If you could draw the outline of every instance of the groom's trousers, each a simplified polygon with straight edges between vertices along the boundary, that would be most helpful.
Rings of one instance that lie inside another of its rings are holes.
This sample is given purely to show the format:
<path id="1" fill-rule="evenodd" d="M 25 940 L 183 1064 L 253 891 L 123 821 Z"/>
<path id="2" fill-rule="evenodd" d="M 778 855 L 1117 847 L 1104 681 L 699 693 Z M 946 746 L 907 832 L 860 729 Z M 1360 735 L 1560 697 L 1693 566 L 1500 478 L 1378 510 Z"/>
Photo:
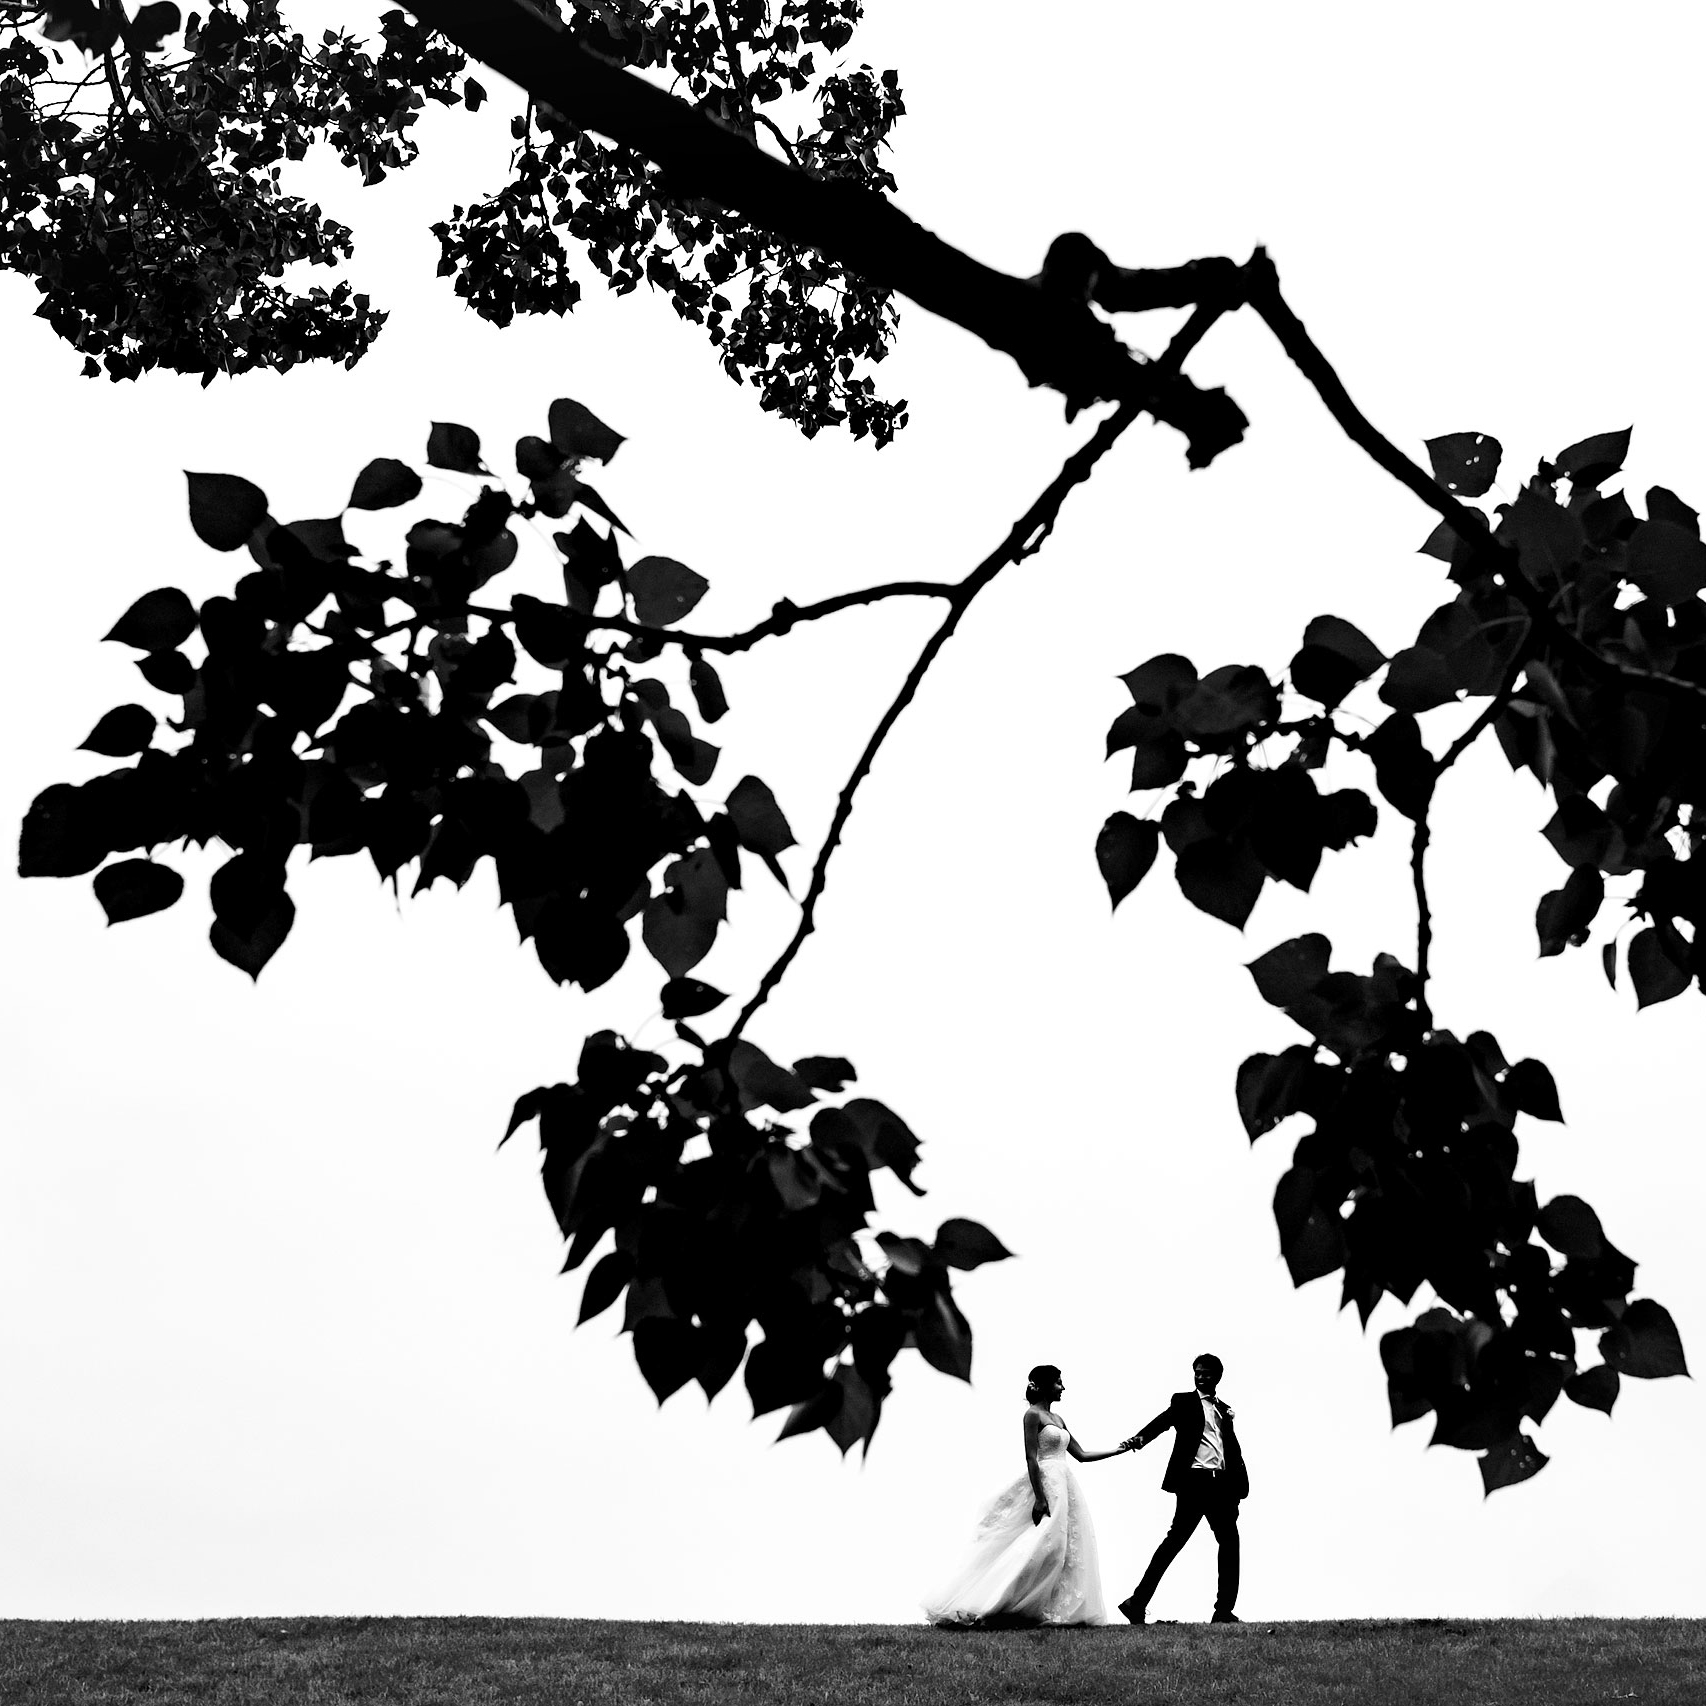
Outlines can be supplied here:
<path id="1" fill-rule="evenodd" d="M 1132 1597 L 1138 1607 L 1147 1607 L 1161 1579 L 1200 1522 L 1206 1519 L 1218 1543 L 1217 1613 L 1232 1613 L 1239 1588 L 1240 1554 L 1238 1504 L 1223 1473 L 1191 1469 L 1187 1491 L 1177 1494 L 1175 1516 Z"/>

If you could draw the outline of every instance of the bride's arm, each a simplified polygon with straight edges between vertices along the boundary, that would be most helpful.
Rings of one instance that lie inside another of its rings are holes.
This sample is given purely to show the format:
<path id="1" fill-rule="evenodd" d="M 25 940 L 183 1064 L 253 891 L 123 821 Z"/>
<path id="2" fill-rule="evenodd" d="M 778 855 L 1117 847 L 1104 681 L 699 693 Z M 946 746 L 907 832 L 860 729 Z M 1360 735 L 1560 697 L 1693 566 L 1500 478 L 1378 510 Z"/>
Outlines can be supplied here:
<path id="1" fill-rule="evenodd" d="M 1075 1436 L 1069 1434 L 1068 1451 L 1073 1458 L 1082 1463 L 1089 1463 L 1120 1455 L 1129 1448 L 1126 1444 L 1105 1451 L 1089 1451 L 1081 1446 Z"/>
<path id="2" fill-rule="evenodd" d="M 1037 1455 L 1042 1419 L 1035 1410 L 1027 1410 L 1024 1422 L 1024 1434 L 1027 1470 L 1034 1496 L 1032 1516 L 1033 1525 L 1037 1524 L 1051 1511 L 1042 1479 Z"/>

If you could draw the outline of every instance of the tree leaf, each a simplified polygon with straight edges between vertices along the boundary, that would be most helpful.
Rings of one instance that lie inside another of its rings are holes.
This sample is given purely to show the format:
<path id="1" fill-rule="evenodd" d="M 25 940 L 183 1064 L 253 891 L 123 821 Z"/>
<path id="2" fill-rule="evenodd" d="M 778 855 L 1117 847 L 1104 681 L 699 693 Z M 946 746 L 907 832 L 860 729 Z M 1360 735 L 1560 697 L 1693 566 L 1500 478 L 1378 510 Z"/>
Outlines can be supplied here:
<path id="1" fill-rule="evenodd" d="M 647 902 L 642 919 L 642 939 L 647 949 L 673 980 L 681 978 L 706 956 L 714 943 L 723 913 L 710 903 L 710 897 L 697 886 L 667 889 Z"/>
<path id="2" fill-rule="evenodd" d="M 1573 867 L 1597 866 L 1604 860 L 1617 834 L 1616 827 L 1597 804 L 1585 795 L 1577 794 L 1564 797 L 1542 832 L 1566 863 Z"/>
<path id="3" fill-rule="evenodd" d="M 183 879 L 176 871 L 147 859 L 138 858 L 122 861 L 104 867 L 96 873 L 93 884 L 95 896 L 105 912 L 110 925 L 158 912 L 173 905 L 185 889 Z"/>
<path id="4" fill-rule="evenodd" d="M 1606 1365 L 1601 1364 L 1572 1376 L 1564 1384 L 1563 1393 L 1577 1404 L 1610 1414 L 1619 1394 L 1620 1378 L 1616 1370 Z"/>
<path id="5" fill-rule="evenodd" d="M 209 938 L 216 953 L 254 978 L 281 946 L 294 922 L 295 908 L 284 888 L 283 864 L 250 851 L 236 855 L 212 875 L 209 890 L 215 916 Z"/>
<path id="6" fill-rule="evenodd" d="M 923 1190 L 912 1182 L 912 1175 L 918 1163 L 921 1144 L 902 1119 L 884 1104 L 871 1098 L 853 1098 L 833 1112 L 844 1118 L 872 1168 L 887 1167 L 917 1196 L 924 1195 Z"/>
<path id="7" fill-rule="evenodd" d="M 78 748 L 107 756 L 119 757 L 135 755 L 148 748 L 156 727 L 156 719 L 146 708 L 132 703 L 117 707 L 103 715 Z"/>
<path id="8" fill-rule="evenodd" d="M 1428 808 L 1437 776 L 1437 766 L 1422 742 L 1414 716 L 1397 710 L 1364 740 L 1364 750 L 1374 762 L 1377 784 L 1383 797 L 1404 815 L 1418 821 Z"/>
<path id="9" fill-rule="evenodd" d="M 1273 718 L 1278 712 L 1278 693 L 1263 671 L 1252 666 L 1228 665 L 1207 674 L 1179 701 L 1172 714 L 1177 727 L 1188 737 L 1206 742 L 1255 728 Z"/>
<path id="10" fill-rule="evenodd" d="M 1289 672 L 1294 690 L 1332 710 L 1354 687 L 1370 676 L 1387 661 L 1385 655 L 1356 626 L 1332 614 L 1314 618 L 1305 629 L 1302 647 L 1292 659 Z"/>
<path id="11" fill-rule="evenodd" d="M 294 921 L 295 908 L 288 895 L 281 890 L 265 913 L 240 930 L 216 917 L 210 929 L 210 943 L 217 954 L 255 979 L 284 942 Z"/>
<path id="12" fill-rule="evenodd" d="M 1320 820 L 1323 847 L 1333 851 L 1343 850 L 1357 840 L 1374 835 L 1378 825 L 1378 814 L 1374 803 L 1359 789 L 1342 789 L 1321 797 Z"/>
<path id="13" fill-rule="evenodd" d="M 1541 958 L 1556 955 L 1568 944 L 1585 940 L 1586 934 L 1604 899 L 1605 889 L 1603 877 L 1597 867 L 1585 865 L 1574 869 L 1562 889 L 1550 892 L 1541 899 L 1536 912 L 1536 928 Z"/>
<path id="14" fill-rule="evenodd" d="M 1497 439 L 1478 432 L 1456 432 L 1425 441 L 1435 479 L 1448 491 L 1465 498 L 1479 498 L 1489 490 L 1496 476 L 1502 455 L 1502 447 Z"/>
<path id="15" fill-rule="evenodd" d="M 1114 909 L 1134 889 L 1153 864 L 1159 846 L 1160 830 L 1154 822 L 1139 820 L 1126 812 L 1116 812 L 1108 818 L 1096 840 L 1095 856 Z"/>
<path id="16" fill-rule="evenodd" d="M 477 476 L 485 471 L 481 459 L 481 442 L 478 434 L 465 426 L 447 422 L 432 422 L 426 452 L 428 465 Z"/>
<path id="17" fill-rule="evenodd" d="M 839 1410 L 822 1425 L 844 1455 L 856 1443 L 863 1442 L 867 1450 L 880 1414 L 880 1401 L 870 1385 L 855 1367 L 844 1365 L 836 1369 L 834 1379 L 843 1392 Z"/>
<path id="18" fill-rule="evenodd" d="M 794 1075 L 810 1087 L 827 1092 L 838 1092 L 857 1077 L 851 1062 L 841 1057 L 808 1056 L 796 1061 L 793 1066 Z"/>
<path id="19" fill-rule="evenodd" d="M 665 984 L 662 991 L 662 1017 L 672 1020 L 694 1017 L 713 1010 L 729 998 L 724 993 L 705 983 L 691 978 L 675 977 Z"/>
<path id="20" fill-rule="evenodd" d="M 1260 894 L 1267 873 L 1246 846 L 1211 838 L 1192 843 L 1177 855 L 1175 873 L 1181 892 L 1194 906 L 1242 930 Z"/>
<path id="21" fill-rule="evenodd" d="M 565 456 L 608 462 L 625 439 L 579 403 L 570 399 L 558 399 L 550 405 L 548 420 L 551 444 Z"/>
<path id="22" fill-rule="evenodd" d="M 616 1301 L 634 1273 L 633 1257 L 619 1248 L 607 1254 L 591 1269 L 584 1286 L 577 1324 L 583 1324 L 601 1313 Z"/>
<path id="23" fill-rule="evenodd" d="M 822 1357 L 812 1355 L 810 1347 L 767 1331 L 766 1337 L 753 1347 L 747 1357 L 745 1380 L 755 1416 L 789 1405 L 803 1402 L 817 1395 L 824 1380 Z"/>
<path id="24" fill-rule="evenodd" d="M 1190 660 L 1178 654 L 1160 654 L 1119 677 L 1127 688 L 1135 705 L 1149 709 L 1153 715 L 1168 714 L 1197 683 L 1197 674 Z"/>
<path id="25" fill-rule="evenodd" d="M 1344 1264 L 1345 1250 L 1343 1227 L 1337 1219 L 1327 1215 L 1313 1197 L 1315 1178 L 1309 1169 L 1293 1165 L 1276 1186 L 1273 1208 L 1283 1256 L 1295 1288 L 1335 1271 Z"/>
<path id="26" fill-rule="evenodd" d="M 1569 477 L 1575 486 L 1583 488 L 1596 487 L 1620 471 L 1624 466 L 1632 435 L 1631 428 L 1615 432 L 1596 434 L 1576 442 L 1561 452 L 1553 461 L 1559 472 Z"/>
<path id="27" fill-rule="evenodd" d="M 665 626 L 678 620 L 696 606 L 708 590 L 708 581 L 686 566 L 666 556 L 646 556 L 634 563 L 628 571 L 628 584 L 636 620 L 648 626 Z"/>
<path id="28" fill-rule="evenodd" d="M 914 1328 L 918 1349 L 928 1363 L 941 1372 L 969 1382 L 972 1370 L 972 1335 L 970 1326 L 946 1291 L 935 1291 L 915 1320 Z"/>
<path id="29" fill-rule="evenodd" d="M 1699 514 L 1668 489 L 1656 486 L 1649 489 L 1646 495 L 1648 519 L 1668 522 L 1681 528 L 1696 538 L 1700 537 Z"/>
<path id="30" fill-rule="evenodd" d="M 1247 1058 L 1240 1066 L 1236 1080 L 1236 1099 L 1241 1119 L 1252 1143 L 1300 1108 L 1299 1098 L 1314 1058 L 1311 1047 L 1299 1044 L 1291 1046 L 1278 1056 L 1262 1053 Z"/>
<path id="31" fill-rule="evenodd" d="M 1329 970 L 1331 943 L 1324 934 L 1310 933 L 1279 944 L 1247 965 L 1264 1001 L 1283 1009 L 1314 990 Z"/>
<path id="32" fill-rule="evenodd" d="M 1012 1254 L 987 1228 L 970 1219 L 954 1218 L 941 1223 L 934 1244 L 934 1254 L 947 1266 L 964 1270 L 973 1269 L 985 1263 L 1010 1258 Z"/>
<path id="33" fill-rule="evenodd" d="M 174 586 L 149 591 L 135 601 L 103 639 L 150 652 L 164 652 L 178 647 L 194 633 L 197 625 L 197 611 L 185 593 Z"/>
<path id="34" fill-rule="evenodd" d="M 823 1428 L 827 1430 L 838 1414 L 844 1401 L 844 1389 L 834 1380 L 825 1380 L 820 1390 L 811 1398 L 794 1406 L 777 1437 L 778 1441 Z"/>
<path id="35" fill-rule="evenodd" d="M 98 866 L 111 850 L 82 790 L 67 784 L 55 784 L 42 791 L 31 804 L 21 828 L 18 869 L 21 877 L 65 877 L 85 874 Z"/>
<path id="36" fill-rule="evenodd" d="M 1646 1379 L 1688 1375 L 1681 1339 L 1669 1311 L 1650 1299 L 1632 1300 L 1617 1324 L 1601 1336 L 1600 1349 L 1604 1362 L 1622 1376 Z"/>
<path id="37" fill-rule="evenodd" d="M 1445 659 L 1426 647 L 1419 645 L 1404 649 L 1394 656 L 1379 690 L 1379 698 L 1399 711 L 1415 714 L 1454 701 L 1457 691 L 1457 684 Z"/>
<path id="38" fill-rule="evenodd" d="M 696 1375 L 699 1365 L 698 1335 L 690 1324 L 678 1319 L 654 1316 L 641 1319 L 633 1327 L 634 1355 L 642 1375 L 661 1404 Z"/>
<path id="39" fill-rule="evenodd" d="M 781 1113 L 810 1107 L 814 1099 L 810 1089 L 794 1074 L 776 1063 L 755 1046 L 743 1038 L 735 1042 L 729 1054 L 728 1072 L 739 1090 L 743 1109 L 769 1106 Z"/>
<path id="40" fill-rule="evenodd" d="M 1653 600 L 1671 607 L 1692 600 L 1706 585 L 1706 544 L 1678 524 L 1662 520 L 1649 520 L 1638 525 L 1629 541 L 1625 572 L 1627 577 Z"/>
<path id="41" fill-rule="evenodd" d="M 183 26 L 179 8 L 168 0 L 155 0 L 138 8 L 131 22 L 126 43 L 133 53 L 148 54 L 159 50 L 167 37 L 176 33 Z"/>
<path id="42" fill-rule="evenodd" d="M 1538 1060 L 1524 1059 L 1512 1066 L 1503 1078 L 1501 1085 L 1503 1099 L 1510 1108 L 1537 1118 L 1561 1122 L 1563 1118 L 1553 1077 L 1548 1068 Z"/>
<path id="43" fill-rule="evenodd" d="M 1498 1489 L 1520 1483 L 1539 1473 L 1549 1460 L 1526 1434 L 1518 1432 L 1509 1439 L 1483 1453 L 1479 1461 L 1485 1496 Z"/>
<path id="44" fill-rule="evenodd" d="M 877 1244 L 893 1268 L 908 1276 L 916 1277 L 926 1272 L 936 1261 L 935 1252 L 919 1239 L 904 1237 L 888 1232 L 877 1233 Z"/>
<path id="45" fill-rule="evenodd" d="M 1684 992 L 1690 985 L 1692 974 L 1686 966 L 1676 964 L 1666 947 L 1664 934 L 1650 926 L 1639 931 L 1630 942 L 1627 951 L 1627 962 L 1630 979 L 1637 995 L 1638 1010 L 1671 999 Z"/>
<path id="46" fill-rule="evenodd" d="M 369 462 L 357 477 L 346 507 L 367 510 L 377 510 L 401 505 L 414 499 L 422 491 L 422 481 L 412 468 L 398 459 L 380 458 Z"/>
<path id="47" fill-rule="evenodd" d="M 186 471 L 191 525 L 198 537 L 217 551 L 232 551 L 246 544 L 267 513 L 268 505 L 265 493 L 250 481 L 235 475 Z"/>
<path id="48" fill-rule="evenodd" d="M 769 787 L 759 778 L 749 775 L 741 779 L 727 797 L 725 811 L 733 823 L 741 845 L 762 856 L 773 858 L 782 851 L 796 844 L 794 836 Z"/>
<path id="49" fill-rule="evenodd" d="M 701 655 L 694 655 L 689 670 L 689 687 L 700 715 L 707 723 L 716 722 L 728 712 L 728 702 L 718 674 L 712 665 Z"/>
<path id="50" fill-rule="evenodd" d="M 1536 1221 L 1536 1228 L 1547 1243 L 1571 1260 L 1595 1261 L 1605 1253 L 1606 1243 L 1598 1215 L 1584 1199 L 1571 1195 L 1562 1195 L 1550 1200 L 1540 1211 Z"/>

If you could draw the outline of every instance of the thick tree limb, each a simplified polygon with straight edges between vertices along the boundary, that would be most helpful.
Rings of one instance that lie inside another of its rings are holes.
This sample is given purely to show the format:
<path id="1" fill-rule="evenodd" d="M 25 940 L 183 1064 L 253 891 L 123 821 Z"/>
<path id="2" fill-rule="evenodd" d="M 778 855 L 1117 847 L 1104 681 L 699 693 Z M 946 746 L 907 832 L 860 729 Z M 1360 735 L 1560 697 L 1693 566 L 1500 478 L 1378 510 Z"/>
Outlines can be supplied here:
<path id="1" fill-rule="evenodd" d="M 671 195 L 712 200 L 786 241 L 816 250 L 874 284 L 895 291 L 1013 357 L 1030 382 L 1060 390 L 1073 410 L 1104 399 L 1138 407 L 1186 435 L 1190 465 L 1201 467 L 1242 437 L 1246 417 L 1221 389 L 1203 390 L 1181 375 L 1133 355 L 1084 300 L 987 267 L 928 231 L 881 196 L 852 183 L 813 176 L 780 162 L 686 103 L 582 47 L 561 25 L 517 0 L 411 0 L 406 9 L 465 51 L 574 123 L 634 150 L 661 169 Z M 1150 306 L 1182 304 L 1185 270 L 1173 269 Z"/>

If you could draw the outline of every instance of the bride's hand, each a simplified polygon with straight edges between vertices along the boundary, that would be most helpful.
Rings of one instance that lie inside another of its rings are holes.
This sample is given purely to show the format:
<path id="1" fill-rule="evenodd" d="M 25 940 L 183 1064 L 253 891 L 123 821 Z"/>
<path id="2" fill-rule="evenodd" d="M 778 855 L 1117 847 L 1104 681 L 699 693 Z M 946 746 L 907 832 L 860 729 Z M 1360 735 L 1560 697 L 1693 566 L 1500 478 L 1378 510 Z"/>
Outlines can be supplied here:
<path id="1" fill-rule="evenodd" d="M 1032 1517 L 1033 1525 L 1040 1525 L 1041 1521 L 1049 1514 L 1049 1507 L 1046 1501 L 1040 1498 L 1033 1502 Z"/>

